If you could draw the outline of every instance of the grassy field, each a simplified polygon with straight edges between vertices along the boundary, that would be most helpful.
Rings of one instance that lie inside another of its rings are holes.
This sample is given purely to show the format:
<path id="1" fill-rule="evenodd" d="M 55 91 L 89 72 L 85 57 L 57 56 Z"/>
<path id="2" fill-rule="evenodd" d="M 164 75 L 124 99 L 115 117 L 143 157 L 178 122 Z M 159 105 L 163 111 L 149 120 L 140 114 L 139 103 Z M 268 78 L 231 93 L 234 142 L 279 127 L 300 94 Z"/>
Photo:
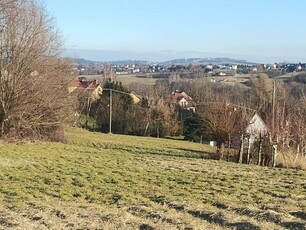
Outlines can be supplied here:
<path id="1" fill-rule="evenodd" d="M 149 78 L 143 77 L 138 77 L 138 75 L 136 74 L 129 74 L 127 75 L 117 75 L 115 79 L 113 80 L 122 82 L 122 84 L 127 86 L 131 84 L 138 84 L 149 85 L 153 85 L 155 84 L 157 79 L 148 77 Z M 82 76 L 89 80 L 98 79 L 102 77 L 102 75 L 81 75 L 77 77 L 81 77 Z M 147 74 L 138 74 L 141 75 L 149 75 Z"/>
<path id="2" fill-rule="evenodd" d="M 66 133 L 68 143 L 38 143 L 12 144 L 0 143 L 0 229 L 138 229 L 142 230 L 163 229 L 305 229 L 306 217 L 306 172 L 302 171 L 242 165 L 208 159 L 214 151 L 210 146 L 176 140 L 91 133 L 80 129 L 69 129 Z"/>
<path id="3" fill-rule="evenodd" d="M 300 74 L 305 72 L 293 72 L 291 73 L 287 73 L 283 75 L 276 77 L 274 78 L 276 79 L 285 81 L 290 79 L 291 78 L 295 77 L 295 76 Z"/>
<path id="4" fill-rule="evenodd" d="M 116 80 L 122 82 L 122 84 L 127 85 L 134 84 L 132 83 L 138 84 L 149 85 L 153 85 L 155 84 L 157 79 L 156 78 L 144 77 L 140 77 L 134 74 L 131 74 L 127 75 L 118 75 L 116 76 Z M 144 76 L 146 76 L 145 74 Z"/>

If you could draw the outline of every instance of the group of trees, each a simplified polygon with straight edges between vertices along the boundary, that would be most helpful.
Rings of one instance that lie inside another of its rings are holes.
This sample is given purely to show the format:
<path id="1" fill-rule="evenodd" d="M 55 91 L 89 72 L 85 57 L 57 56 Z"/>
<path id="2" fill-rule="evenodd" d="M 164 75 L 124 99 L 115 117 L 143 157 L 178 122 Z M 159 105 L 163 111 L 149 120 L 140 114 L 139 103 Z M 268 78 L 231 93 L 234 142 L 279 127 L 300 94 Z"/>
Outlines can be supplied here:
<path id="1" fill-rule="evenodd" d="M 147 136 L 164 137 L 170 135 L 176 135 L 179 131 L 181 127 L 177 119 L 177 114 L 172 104 L 164 97 L 160 97 L 158 86 L 154 87 L 147 91 L 147 96 L 142 97 L 139 103 L 135 103 L 129 90 L 119 82 L 115 82 L 110 80 L 110 79 L 104 83 L 102 93 L 98 99 L 91 101 L 87 99 L 89 95 L 85 96 L 82 92 L 78 97 L 78 113 L 89 116 L 85 119 L 94 120 L 87 128 L 103 132 L 109 132 L 121 134 L 125 134 Z M 83 119 L 79 125 L 86 126 Z M 88 106 L 90 103 L 90 110 L 88 110 Z M 111 122 L 110 119 L 110 112 L 111 114 Z"/>
<path id="2" fill-rule="evenodd" d="M 67 85 L 70 80 L 71 70 L 70 62 L 59 58 L 61 43 L 60 37 L 53 23 L 53 21 L 46 13 L 43 7 L 36 0 L 1 0 L 0 3 L 0 137 L 5 138 L 41 138 L 55 140 L 61 140 L 63 136 L 62 133 L 62 126 L 69 104 L 67 90 Z"/>
<path id="3" fill-rule="evenodd" d="M 304 155 L 304 163 L 305 161 L 306 108 L 305 84 L 294 82 L 285 82 L 269 78 L 266 74 L 257 74 L 250 78 L 250 81 L 245 85 L 234 85 L 236 86 L 212 83 L 208 83 L 204 85 L 197 83 L 189 85 L 190 93 L 196 101 L 200 102 L 197 107 L 197 115 L 184 122 L 188 124 L 193 123 L 192 118 L 203 126 L 196 126 L 201 136 L 218 141 L 219 147 L 224 143 L 227 147 L 231 143 L 238 142 L 242 134 L 247 138 L 246 128 L 252 116 L 256 113 L 262 118 L 268 128 L 268 133 L 259 140 L 254 149 L 254 163 L 258 163 L 257 152 L 262 150 L 265 161 L 263 158 L 260 164 L 269 165 L 273 164 L 273 156 L 276 146 L 279 152 L 288 153 L 293 151 L 295 161 L 301 160 L 298 158 Z M 239 143 L 236 147 L 239 152 Z"/>

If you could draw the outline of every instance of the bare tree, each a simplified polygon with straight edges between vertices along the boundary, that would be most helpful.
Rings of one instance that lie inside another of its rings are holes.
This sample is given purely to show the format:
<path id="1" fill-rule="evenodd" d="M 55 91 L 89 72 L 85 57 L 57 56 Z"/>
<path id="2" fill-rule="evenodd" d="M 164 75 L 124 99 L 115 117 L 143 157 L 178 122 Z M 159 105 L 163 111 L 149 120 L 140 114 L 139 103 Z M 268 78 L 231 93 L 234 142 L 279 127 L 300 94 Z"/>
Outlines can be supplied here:
<path id="1" fill-rule="evenodd" d="M 177 119 L 177 115 L 173 106 L 172 106 L 161 99 L 152 104 L 149 110 L 150 112 L 150 117 L 151 125 L 150 123 L 151 132 L 150 132 L 152 136 L 160 137 L 164 137 L 170 135 L 175 136 L 179 129 L 179 123 Z"/>
<path id="2" fill-rule="evenodd" d="M 59 130 L 61 129 L 68 103 L 67 85 L 71 78 L 71 63 L 58 57 L 61 46 L 61 42 L 59 34 L 54 25 L 52 20 L 47 15 L 43 7 L 34 0 L 2 0 L 0 6 L 0 26 L 1 30 L 0 37 L 0 124 L 1 136 L 46 138 L 57 139 Z"/>

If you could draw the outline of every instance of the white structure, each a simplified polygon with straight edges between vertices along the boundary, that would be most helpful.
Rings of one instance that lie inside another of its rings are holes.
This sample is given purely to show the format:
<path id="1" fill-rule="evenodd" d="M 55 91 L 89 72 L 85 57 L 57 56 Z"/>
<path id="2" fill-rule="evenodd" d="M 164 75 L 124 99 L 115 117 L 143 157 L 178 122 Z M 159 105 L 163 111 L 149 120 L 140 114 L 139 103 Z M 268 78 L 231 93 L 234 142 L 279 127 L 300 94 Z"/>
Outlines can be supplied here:
<path id="1" fill-rule="evenodd" d="M 238 68 L 238 66 L 236 65 L 232 65 L 231 69 L 232 67 L 232 70 L 237 70 Z"/>
<path id="2" fill-rule="evenodd" d="M 213 69 L 213 65 L 211 64 L 210 64 L 206 65 L 207 70 L 208 69 L 212 69 L 211 70 Z"/>
<path id="3" fill-rule="evenodd" d="M 258 139 L 260 136 L 264 136 L 268 131 L 267 127 L 263 121 L 257 113 L 252 117 L 252 118 L 249 123 L 249 124 L 246 129 L 246 132 L 249 136 L 249 140 L 251 146 L 257 138 Z"/>

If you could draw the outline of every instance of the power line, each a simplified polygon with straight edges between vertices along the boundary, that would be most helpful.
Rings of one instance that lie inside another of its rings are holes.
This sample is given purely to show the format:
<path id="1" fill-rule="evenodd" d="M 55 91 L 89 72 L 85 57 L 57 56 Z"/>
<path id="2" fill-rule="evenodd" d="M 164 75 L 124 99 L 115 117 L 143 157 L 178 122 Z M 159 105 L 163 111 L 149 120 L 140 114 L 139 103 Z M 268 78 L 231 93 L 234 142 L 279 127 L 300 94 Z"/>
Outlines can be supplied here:
<path id="1" fill-rule="evenodd" d="M 211 101 L 209 102 L 204 102 L 196 103 L 196 106 L 213 104 L 223 104 L 227 107 L 232 107 L 237 108 L 235 107 L 245 109 L 255 112 L 257 110 L 244 106 L 242 106 L 240 105 L 227 102 L 226 103 L 222 102 L 215 101 Z"/>
<path id="2" fill-rule="evenodd" d="M 130 93 L 128 93 L 121 91 L 113 89 L 104 89 L 102 90 L 110 91 L 109 107 L 109 134 L 113 133 L 112 132 L 112 109 L 113 111 L 112 106 L 113 108 L 112 103 L 113 105 L 112 101 L 113 103 L 112 96 L 112 92 L 114 92 L 127 95 L 131 96 Z"/>

